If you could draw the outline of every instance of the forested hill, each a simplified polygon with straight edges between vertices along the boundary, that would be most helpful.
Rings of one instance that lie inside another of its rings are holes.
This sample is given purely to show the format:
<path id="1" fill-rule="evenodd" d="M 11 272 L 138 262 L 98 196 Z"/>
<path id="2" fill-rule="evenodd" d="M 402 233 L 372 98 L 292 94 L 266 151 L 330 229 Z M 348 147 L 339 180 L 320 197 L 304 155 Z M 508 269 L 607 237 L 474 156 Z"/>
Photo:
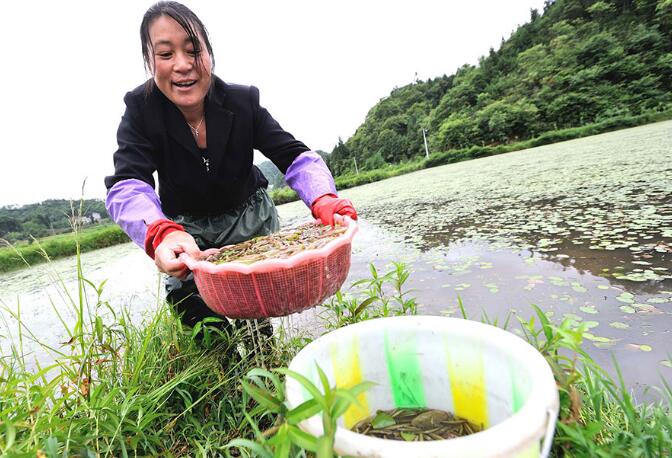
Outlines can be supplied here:
<path id="1" fill-rule="evenodd" d="M 453 75 L 417 82 L 394 90 L 371 109 L 354 135 L 334 148 L 327 162 L 336 176 L 354 171 L 355 159 L 361 172 L 425 154 L 422 130 L 426 128 L 430 152 L 439 152 L 479 145 L 501 145 L 535 137 L 545 132 L 672 108 L 672 0 L 557 0 L 546 2 L 543 14 L 532 9 L 530 21 L 516 30 L 497 50 L 491 49 L 489 55 L 481 58 L 477 66 L 464 65 Z M 454 44 L 446 43 L 447 54 Z"/>
<path id="2" fill-rule="evenodd" d="M 104 202 L 99 199 L 88 199 L 81 201 L 81 214 L 79 201 L 72 202 L 65 199 L 51 199 L 38 203 L 20 206 L 10 206 L 0 207 L 0 238 L 13 242 L 20 240 L 30 240 L 30 237 L 41 237 L 71 231 L 73 221 L 82 224 L 94 224 L 108 218 Z"/>

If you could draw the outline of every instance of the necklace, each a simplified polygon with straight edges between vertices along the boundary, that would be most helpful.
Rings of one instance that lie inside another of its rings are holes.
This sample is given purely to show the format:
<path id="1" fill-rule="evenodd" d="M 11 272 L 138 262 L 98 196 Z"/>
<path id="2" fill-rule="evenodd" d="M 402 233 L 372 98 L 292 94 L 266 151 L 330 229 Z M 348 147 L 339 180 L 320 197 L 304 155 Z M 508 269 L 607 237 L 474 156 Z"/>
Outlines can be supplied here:
<path id="1" fill-rule="evenodd" d="M 199 135 L 199 129 L 204 119 L 204 114 L 203 116 L 196 126 L 197 127 L 193 127 L 191 124 L 187 123 L 192 132 L 196 139 L 198 139 Z"/>

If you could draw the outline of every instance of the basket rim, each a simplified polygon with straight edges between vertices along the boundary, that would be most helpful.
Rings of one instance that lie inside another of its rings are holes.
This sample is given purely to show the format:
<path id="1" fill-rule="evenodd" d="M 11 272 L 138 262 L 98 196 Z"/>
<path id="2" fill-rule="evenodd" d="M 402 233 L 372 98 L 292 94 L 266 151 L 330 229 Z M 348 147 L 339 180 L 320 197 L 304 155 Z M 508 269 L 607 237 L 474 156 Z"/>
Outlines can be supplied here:
<path id="1" fill-rule="evenodd" d="M 305 250 L 283 259 L 270 259 L 258 261 L 251 264 L 246 264 L 235 261 L 232 261 L 220 264 L 216 264 L 209 261 L 195 259 L 186 253 L 180 253 L 179 258 L 192 272 L 197 273 L 203 272 L 215 275 L 219 274 L 230 273 L 250 274 L 255 273 L 265 273 L 281 269 L 290 269 L 306 261 L 321 258 L 325 258 L 331 253 L 342 246 L 351 243 L 354 236 L 358 229 L 358 224 L 348 216 L 334 215 L 337 224 L 347 226 L 347 231 L 320 248 Z"/>

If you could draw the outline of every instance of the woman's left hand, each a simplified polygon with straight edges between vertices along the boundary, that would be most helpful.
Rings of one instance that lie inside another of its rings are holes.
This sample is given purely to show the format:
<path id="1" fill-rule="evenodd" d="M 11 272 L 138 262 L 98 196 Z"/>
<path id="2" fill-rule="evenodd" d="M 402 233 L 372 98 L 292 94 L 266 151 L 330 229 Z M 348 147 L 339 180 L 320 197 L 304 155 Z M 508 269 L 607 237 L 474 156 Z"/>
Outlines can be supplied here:
<path id="1" fill-rule="evenodd" d="M 325 194 L 314 201 L 312 205 L 312 213 L 314 217 L 319 219 L 325 225 L 334 226 L 334 215 L 337 214 L 345 216 L 348 216 L 354 220 L 357 220 L 357 213 L 352 202 L 348 199 L 340 198 L 333 194 Z"/>

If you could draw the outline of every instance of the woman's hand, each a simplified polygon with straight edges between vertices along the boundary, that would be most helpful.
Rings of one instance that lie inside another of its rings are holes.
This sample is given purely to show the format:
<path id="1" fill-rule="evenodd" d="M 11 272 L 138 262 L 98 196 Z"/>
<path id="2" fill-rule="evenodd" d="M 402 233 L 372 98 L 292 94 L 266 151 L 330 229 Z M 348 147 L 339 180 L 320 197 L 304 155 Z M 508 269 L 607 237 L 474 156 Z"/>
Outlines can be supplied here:
<path id="1" fill-rule="evenodd" d="M 192 236 L 186 232 L 182 231 L 173 231 L 166 235 L 154 251 L 155 264 L 160 271 L 177 278 L 183 279 L 187 275 L 189 271 L 185 264 L 178 259 L 179 254 L 185 252 L 190 256 L 196 258 L 200 257 L 201 252 Z"/>
<path id="2" fill-rule="evenodd" d="M 334 226 L 334 215 L 337 214 L 345 216 L 348 216 L 354 220 L 357 220 L 357 214 L 352 203 L 349 199 L 340 198 L 333 194 L 326 194 L 316 199 L 312 206 L 312 213 L 314 217 L 319 219 L 325 225 Z"/>

